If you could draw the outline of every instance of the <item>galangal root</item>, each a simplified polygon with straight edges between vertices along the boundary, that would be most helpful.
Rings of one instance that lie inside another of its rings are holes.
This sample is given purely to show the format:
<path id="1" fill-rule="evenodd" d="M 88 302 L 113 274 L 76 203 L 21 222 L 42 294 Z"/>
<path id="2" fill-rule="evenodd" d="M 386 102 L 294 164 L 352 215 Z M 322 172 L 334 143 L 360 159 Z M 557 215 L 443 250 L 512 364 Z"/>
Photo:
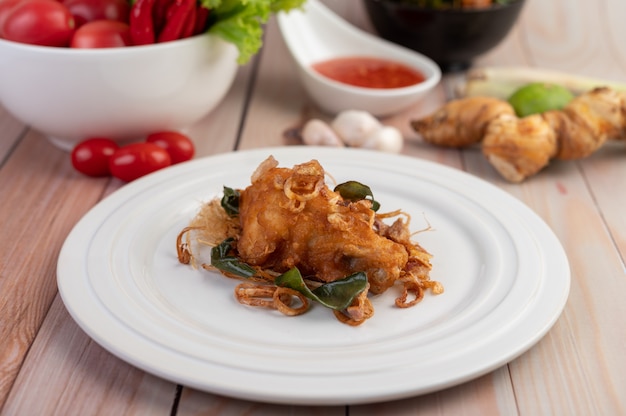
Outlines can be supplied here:
<path id="1" fill-rule="evenodd" d="M 535 174 L 548 165 L 552 159 L 573 160 L 587 157 L 597 150 L 608 140 L 626 140 L 626 94 L 607 87 L 597 87 L 576 97 L 564 108 L 519 118 L 515 114 L 512 107 L 504 100 L 487 97 L 469 97 L 451 101 L 430 116 L 411 122 L 411 126 L 427 142 L 439 146 L 459 148 L 479 143 L 485 156 L 496 170 L 508 181 L 518 183 Z"/>

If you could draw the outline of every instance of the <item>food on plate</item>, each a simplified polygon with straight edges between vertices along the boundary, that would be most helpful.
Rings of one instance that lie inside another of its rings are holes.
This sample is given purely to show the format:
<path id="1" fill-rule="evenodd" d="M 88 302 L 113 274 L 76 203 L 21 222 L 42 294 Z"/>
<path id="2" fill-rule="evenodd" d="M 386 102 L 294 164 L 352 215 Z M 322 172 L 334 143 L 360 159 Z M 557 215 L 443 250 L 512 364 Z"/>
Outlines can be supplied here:
<path id="1" fill-rule="evenodd" d="M 518 183 L 542 170 L 552 159 L 571 160 L 588 157 L 608 140 L 626 140 L 626 93 L 606 87 L 599 87 L 573 98 L 562 110 L 552 110 L 520 118 L 515 115 L 507 102 L 493 98 L 471 97 L 450 101 L 433 115 L 420 120 L 415 120 L 410 123 L 426 142 L 449 147 L 462 147 L 481 142 L 483 153 L 495 169 L 508 181 Z M 471 140 L 461 140 L 471 129 L 475 134 Z M 489 103 L 476 108 L 478 102 Z"/>
<path id="2" fill-rule="evenodd" d="M 543 82 L 534 82 L 525 85 L 516 90 L 507 100 L 513 107 L 517 116 L 521 117 L 553 110 L 562 110 L 575 96 L 566 88 L 558 84 Z"/>
<path id="3" fill-rule="evenodd" d="M 344 146 L 367 148 L 392 153 L 397 153 L 401 151 L 404 143 L 404 139 L 400 131 L 396 127 L 383 125 L 378 119 L 368 112 L 359 110 L 345 110 L 336 115 L 334 119 L 329 123 L 319 119 L 312 119 L 306 122 L 303 127 L 300 135 L 304 144 L 310 145 L 333 146 L 339 147 Z"/>
<path id="4" fill-rule="evenodd" d="M 437 295 L 444 290 L 440 283 L 430 280 L 431 255 L 412 239 L 409 215 L 399 210 L 382 214 L 374 211 L 380 207 L 369 187 L 354 181 L 343 183 L 330 190 L 325 181 L 326 173 L 318 161 L 314 160 L 288 168 L 279 167 L 277 162 L 271 155 L 253 173 L 250 185 L 241 191 L 224 187 L 224 196 L 204 204 L 189 226 L 182 230 L 177 239 L 178 258 L 181 263 L 197 265 L 210 270 L 217 270 L 227 276 L 246 279 L 235 288 L 235 296 L 240 303 L 274 309 L 288 315 L 300 315 L 308 309 L 311 300 L 330 308 L 339 321 L 351 325 L 360 325 L 375 313 L 367 293 L 378 294 L 398 285 L 402 290 L 395 303 L 403 308 L 417 304 L 429 289 Z M 203 248 L 211 247 L 210 263 L 200 260 Z M 390 225 L 383 221 L 394 219 Z"/>
<path id="5" fill-rule="evenodd" d="M 300 7 L 306 0 L 274 0 L 252 1 L 222 0 L 66 0 L 0 0 L 0 37 L 12 41 L 44 46 L 63 47 L 100 48 L 146 45 L 183 39 L 209 31 L 236 46 L 239 51 L 239 63 L 246 63 L 262 46 L 263 26 L 272 14 Z M 103 22 L 89 29 L 79 30 L 90 22 Z M 124 35 L 114 41 L 109 39 L 121 31 Z M 128 35 L 122 29 L 121 23 L 128 26 Z M 73 41 L 73 36 L 80 36 L 78 40 Z"/>

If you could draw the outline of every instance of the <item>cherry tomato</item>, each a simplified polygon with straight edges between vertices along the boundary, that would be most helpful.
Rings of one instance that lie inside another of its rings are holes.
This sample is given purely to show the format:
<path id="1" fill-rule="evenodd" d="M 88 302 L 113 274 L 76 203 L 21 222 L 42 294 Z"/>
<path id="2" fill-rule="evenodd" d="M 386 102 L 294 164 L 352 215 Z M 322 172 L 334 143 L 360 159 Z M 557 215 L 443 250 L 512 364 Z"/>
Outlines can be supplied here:
<path id="1" fill-rule="evenodd" d="M 71 162 L 75 169 L 86 175 L 96 177 L 106 176 L 110 175 L 109 164 L 109 159 L 119 147 L 113 140 L 106 138 L 91 138 L 81 142 L 75 146 L 71 153 Z"/>
<path id="2" fill-rule="evenodd" d="M 4 36 L 2 32 L 2 28 L 7 15 L 15 5 L 22 1 L 23 0 L 0 0 L 0 37 L 4 37 Z"/>
<path id="3" fill-rule="evenodd" d="M 125 23 L 129 23 L 130 6 L 127 0 L 63 0 L 62 2 L 74 17 L 77 28 L 88 22 L 99 20 L 109 20 L 120 21 Z"/>
<path id="4" fill-rule="evenodd" d="M 168 153 L 162 148 L 152 143 L 134 143 L 118 148 L 109 160 L 109 168 L 113 176 L 127 182 L 131 181 L 155 171 L 171 165 L 171 159 Z"/>
<path id="5" fill-rule="evenodd" d="M 68 9 L 59 2 L 52 0 L 24 0 L 11 8 L 6 16 L 2 29 L 3 37 L 9 40 L 23 43 L 47 46 L 68 46 L 74 30 L 74 20 Z"/>
<path id="6" fill-rule="evenodd" d="M 173 131 L 165 131 L 163 132 L 154 133 L 149 135 L 146 140 L 149 143 L 153 143 L 167 151 L 171 158 L 173 164 L 174 164 L 189 160 L 193 158 L 195 151 L 194 145 L 189 137 L 181 133 Z"/>
<path id="7" fill-rule="evenodd" d="M 130 30 L 128 24 L 119 21 L 101 20 L 89 22 L 77 29 L 72 38 L 70 45 L 73 48 L 105 48 L 130 46 L 132 42 L 130 35 Z"/>

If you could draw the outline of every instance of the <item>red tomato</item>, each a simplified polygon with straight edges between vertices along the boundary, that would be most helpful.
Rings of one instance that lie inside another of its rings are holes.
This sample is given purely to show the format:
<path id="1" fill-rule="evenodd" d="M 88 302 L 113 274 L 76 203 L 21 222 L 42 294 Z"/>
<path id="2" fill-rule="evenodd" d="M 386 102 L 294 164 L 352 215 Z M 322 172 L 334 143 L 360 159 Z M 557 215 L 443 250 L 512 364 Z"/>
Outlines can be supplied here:
<path id="1" fill-rule="evenodd" d="M 129 182 L 147 174 L 171 165 L 171 159 L 168 153 L 162 148 L 152 143 L 134 143 L 119 148 L 109 159 L 109 168 L 113 176 L 118 178 L 124 181 Z"/>
<path id="2" fill-rule="evenodd" d="M 4 37 L 9 40 L 24 43 L 46 46 L 68 46 L 74 30 L 74 20 L 71 14 L 65 6 L 55 0 L 24 0 L 12 8 L 6 16 L 2 30 Z"/>
<path id="3" fill-rule="evenodd" d="M 195 151 L 194 145 L 189 137 L 181 133 L 173 131 L 167 131 L 150 134 L 146 140 L 149 143 L 153 143 L 166 150 L 169 154 L 173 164 L 183 162 L 193 158 Z"/>
<path id="4" fill-rule="evenodd" d="M 109 159 L 119 147 L 113 140 L 106 138 L 92 138 L 83 141 L 75 146 L 71 153 L 71 162 L 75 169 L 86 175 L 96 177 L 107 176 L 110 174 L 109 165 Z"/>
<path id="5" fill-rule="evenodd" d="M 128 24 L 119 21 L 101 20 L 97 20 L 85 24 L 76 30 L 69 45 L 73 48 L 105 48 L 130 46 L 132 42 L 130 35 L 130 30 Z"/>
<path id="6" fill-rule="evenodd" d="M 120 21 L 125 23 L 129 23 L 130 4 L 125 0 L 63 0 L 62 2 L 68 9 L 74 17 L 77 28 L 88 22 L 99 20 L 109 20 Z"/>
<path id="7" fill-rule="evenodd" d="M 23 0 L 0 0 L 0 37 L 4 37 L 3 33 L 2 32 L 2 28 L 7 15 L 15 5 L 22 1 Z"/>

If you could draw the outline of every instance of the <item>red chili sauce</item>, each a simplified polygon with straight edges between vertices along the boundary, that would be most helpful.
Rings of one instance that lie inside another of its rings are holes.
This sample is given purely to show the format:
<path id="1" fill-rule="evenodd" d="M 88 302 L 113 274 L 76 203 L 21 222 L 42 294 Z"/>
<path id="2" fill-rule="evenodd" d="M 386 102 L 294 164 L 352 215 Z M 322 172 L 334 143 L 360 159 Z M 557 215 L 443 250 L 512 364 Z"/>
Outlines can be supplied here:
<path id="1" fill-rule="evenodd" d="M 402 63 L 390 60 L 372 57 L 348 57 L 336 58 L 312 64 L 313 69 L 322 75 L 339 82 L 359 87 L 383 89 L 404 87 L 414 85 L 424 81 L 425 77 L 421 72 Z"/>

